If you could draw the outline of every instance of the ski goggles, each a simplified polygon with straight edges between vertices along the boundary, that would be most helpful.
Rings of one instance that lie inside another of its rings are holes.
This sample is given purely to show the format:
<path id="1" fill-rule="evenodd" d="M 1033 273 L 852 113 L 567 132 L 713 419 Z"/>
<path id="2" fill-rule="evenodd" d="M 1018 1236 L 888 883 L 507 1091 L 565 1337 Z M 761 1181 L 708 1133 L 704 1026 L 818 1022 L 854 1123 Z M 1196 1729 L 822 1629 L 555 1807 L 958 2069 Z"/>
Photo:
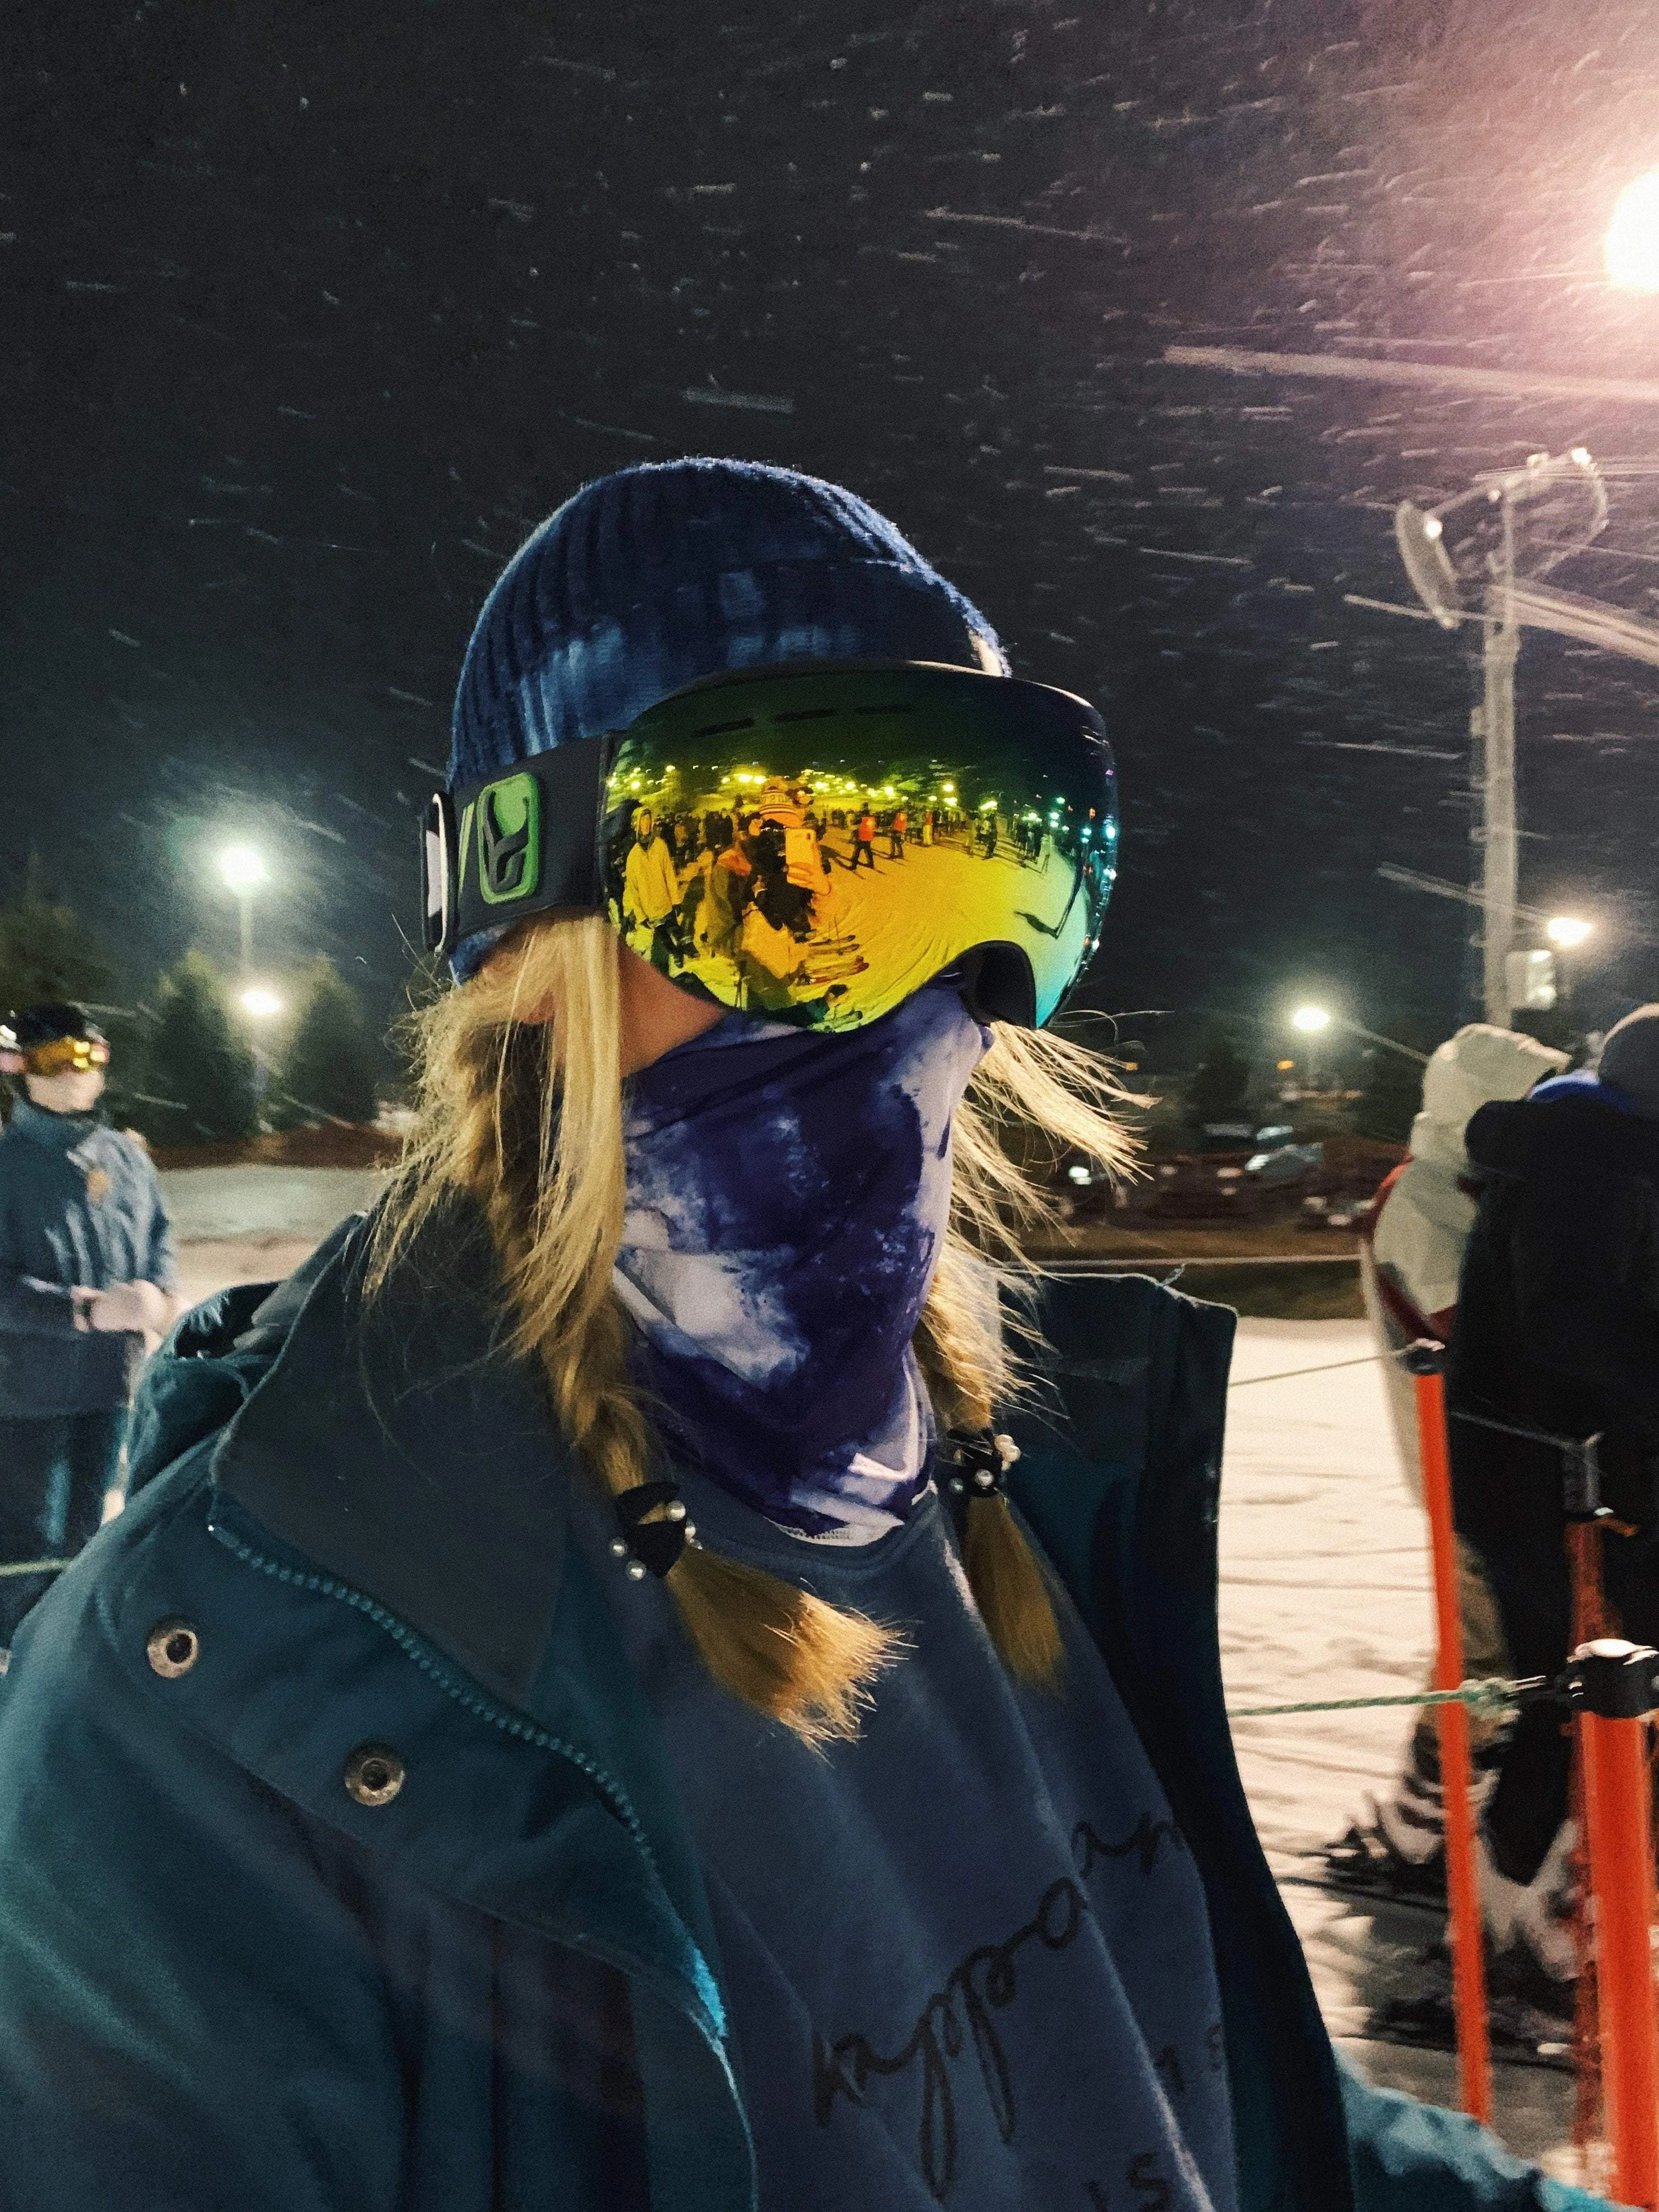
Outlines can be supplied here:
<path id="1" fill-rule="evenodd" d="M 36 1044 L 20 1046 L 13 1031 L 0 1024 L 0 1073 L 24 1073 L 43 1078 L 69 1072 L 82 1073 L 107 1066 L 111 1056 L 109 1044 L 100 1038 L 63 1037 Z"/>
<path id="2" fill-rule="evenodd" d="M 843 663 L 750 672 L 706 680 L 654 705 L 623 731 L 548 750 L 489 780 L 433 797 L 423 820 L 425 944 L 442 955 L 464 939 L 552 910 L 605 912 L 626 941 L 669 978 L 721 1004 L 822 1030 L 848 1030 L 879 1018 L 946 969 L 959 970 L 969 1003 L 981 1017 L 1037 1027 L 1049 1020 L 1094 953 L 1115 872 L 1118 829 L 1114 762 L 1099 715 L 1080 697 L 1043 685 L 933 664 Z"/>

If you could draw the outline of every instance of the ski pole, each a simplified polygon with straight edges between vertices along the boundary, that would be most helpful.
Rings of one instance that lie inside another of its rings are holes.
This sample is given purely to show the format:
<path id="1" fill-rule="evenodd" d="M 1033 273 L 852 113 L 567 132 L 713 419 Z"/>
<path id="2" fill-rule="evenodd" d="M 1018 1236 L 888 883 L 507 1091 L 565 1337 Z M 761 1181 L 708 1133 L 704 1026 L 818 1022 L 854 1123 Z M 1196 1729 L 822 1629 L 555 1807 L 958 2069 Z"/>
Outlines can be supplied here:
<path id="1" fill-rule="evenodd" d="M 1646 1718 L 1659 1705 L 1659 1651 L 1608 1637 L 1580 1646 L 1570 1670 L 1569 1693 L 1579 1713 L 1601 2028 L 1602 2085 L 1613 2166 L 1610 2194 L 1617 2202 L 1654 2212 L 1659 2204 L 1659 2013 L 1656 2012 L 1651 1929 L 1654 1902 L 1653 1846 Z"/>
<path id="2" fill-rule="evenodd" d="M 1445 1863 L 1455 2017 L 1462 2102 L 1468 2113 L 1485 2124 L 1492 2116 L 1492 2082 L 1481 1927 L 1475 1863 L 1468 1714 L 1463 1704 L 1448 1701 L 1435 1708 L 1440 1757 Z M 1437 1627 L 1434 1686 L 1439 1691 L 1456 1690 L 1463 1678 L 1463 1655 L 1449 1470 L 1443 1374 L 1443 1347 L 1425 1339 L 1410 1346 L 1405 1361 L 1413 1378 L 1425 1508 L 1429 1517 Z"/>

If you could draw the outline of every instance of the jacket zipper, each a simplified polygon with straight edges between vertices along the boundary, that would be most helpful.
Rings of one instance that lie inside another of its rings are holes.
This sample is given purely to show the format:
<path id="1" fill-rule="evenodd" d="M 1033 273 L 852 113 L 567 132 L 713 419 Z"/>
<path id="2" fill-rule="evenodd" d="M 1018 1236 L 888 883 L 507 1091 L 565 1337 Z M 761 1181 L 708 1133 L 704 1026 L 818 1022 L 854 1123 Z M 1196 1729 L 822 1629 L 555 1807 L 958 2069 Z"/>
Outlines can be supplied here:
<path id="1" fill-rule="evenodd" d="M 246 1544 L 210 1516 L 209 1533 L 242 1563 L 282 1583 L 328 1597 L 361 1613 L 382 1630 L 442 1691 L 465 1711 L 509 1735 L 568 1760 L 595 1784 L 617 1812 L 659 1884 L 662 1877 L 638 1816 L 624 1790 L 580 1749 L 531 1723 L 478 1690 L 444 1661 L 440 1654 L 397 1616 L 363 1593 L 332 1577 L 292 1568 Z M 700 2021 L 696 2026 L 718 2054 L 738 2110 L 742 2113 L 724 2029 Z M 628 1972 L 626 1962 L 614 1958 L 612 1961 Z"/>
<path id="2" fill-rule="evenodd" d="M 283 1583 L 333 1599 L 365 1615 L 386 1633 L 447 1695 L 465 1711 L 510 1736 L 565 1759 L 596 1784 L 617 1813 L 659 1881 L 662 1880 L 642 1825 L 626 1793 L 588 1755 L 494 1700 L 453 1669 L 434 1650 L 392 1613 L 362 1592 L 330 1577 L 296 1570 L 247 1546 L 217 1520 L 209 1520 L 210 1533 L 239 1560 Z"/>

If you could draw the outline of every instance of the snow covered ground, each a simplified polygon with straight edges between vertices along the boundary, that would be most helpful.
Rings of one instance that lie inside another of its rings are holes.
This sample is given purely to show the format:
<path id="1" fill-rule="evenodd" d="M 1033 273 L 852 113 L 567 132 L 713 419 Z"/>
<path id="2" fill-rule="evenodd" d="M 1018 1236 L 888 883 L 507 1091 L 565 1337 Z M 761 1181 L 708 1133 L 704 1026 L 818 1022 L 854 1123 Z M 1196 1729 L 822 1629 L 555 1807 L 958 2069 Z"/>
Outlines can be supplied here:
<path id="1" fill-rule="evenodd" d="M 181 1293 L 192 1304 L 231 1284 L 284 1279 L 348 1212 L 369 1206 L 384 1177 L 372 1170 L 247 1165 L 166 1171 L 160 1176 L 173 1228 Z"/>
<path id="2" fill-rule="evenodd" d="M 1410 1691 L 1423 1680 L 1431 1646 L 1426 1528 L 1398 1473 L 1380 1374 L 1364 1322 L 1242 1322 L 1230 1401 L 1220 1532 L 1222 1650 L 1229 1702 L 1233 1707 Z M 1387 1787 L 1409 1723 L 1409 1712 L 1389 1711 L 1237 1722 L 1238 1754 L 1259 1828 L 1309 1958 L 1331 2031 L 1370 2078 L 1443 2102 L 1455 2101 L 1452 2057 L 1367 2039 L 1364 2029 L 1376 2002 L 1444 1974 L 1419 1962 L 1439 1933 L 1431 1914 L 1356 1905 L 1316 1886 L 1318 1848 L 1364 1812 L 1367 1792 Z M 377 1177 L 339 1170 L 196 1170 L 165 1178 L 180 1243 L 181 1276 L 190 1294 L 286 1273 L 343 1214 L 371 1199 Z M 1542 2066 L 1500 2063 L 1496 2069 L 1498 2129 L 1513 2148 L 1569 2174 L 1570 2075 Z"/>

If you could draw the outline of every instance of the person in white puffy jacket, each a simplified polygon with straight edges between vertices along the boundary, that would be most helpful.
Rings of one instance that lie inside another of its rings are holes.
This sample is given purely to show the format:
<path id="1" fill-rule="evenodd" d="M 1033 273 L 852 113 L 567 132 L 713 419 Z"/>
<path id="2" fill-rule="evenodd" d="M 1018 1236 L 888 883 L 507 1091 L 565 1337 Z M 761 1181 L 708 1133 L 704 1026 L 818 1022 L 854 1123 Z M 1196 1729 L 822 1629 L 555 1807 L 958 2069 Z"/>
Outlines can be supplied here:
<path id="1" fill-rule="evenodd" d="M 1438 1047 L 1425 1067 L 1422 1105 L 1410 1132 L 1409 1157 L 1380 1187 L 1361 1234 L 1361 1279 L 1366 1308 L 1383 1354 L 1382 1368 L 1402 1471 L 1415 1498 L 1423 1497 L 1414 1395 L 1401 1352 L 1423 1337 L 1448 1342 L 1455 1327 L 1460 1268 L 1477 1204 L 1468 1188 L 1464 1131 L 1479 1108 L 1491 1101 L 1522 1098 L 1539 1082 L 1566 1067 L 1567 1056 L 1522 1033 L 1471 1023 Z M 1437 1738 L 1431 1714 L 1419 1714 L 1395 1787 L 1328 1855 L 1334 1874 L 1362 1885 L 1438 1891 L 1442 1884 L 1442 1818 Z M 1479 1556 L 1459 1538 L 1458 1567 L 1466 1677 L 1504 1676 L 1510 1670 L 1496 1607 Z M 1494 1753 L 1500 1739 L 1493 1723 L 1476 1717 L 1472 1729 L 1478 1760 Z"/>

